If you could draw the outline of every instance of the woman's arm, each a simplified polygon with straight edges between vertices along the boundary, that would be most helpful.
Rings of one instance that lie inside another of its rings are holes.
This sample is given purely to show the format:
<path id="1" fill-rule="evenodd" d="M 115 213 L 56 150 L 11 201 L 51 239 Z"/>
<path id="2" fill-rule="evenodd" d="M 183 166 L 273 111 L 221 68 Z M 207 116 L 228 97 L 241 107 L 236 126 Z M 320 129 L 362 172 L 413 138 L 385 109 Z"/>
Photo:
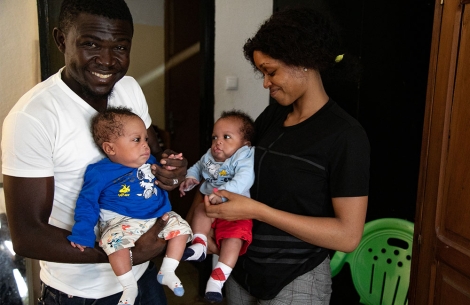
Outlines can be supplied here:
<path id="1" fill-rule="evenodd" d="M 205 202 L 206 213 L 209 217 L 220 218 L 228 220 L 255 219 L 266 223 L 284 231 L 306 242 L 325 248 L 347 252 L 351 252 L 356 248 L 360 241 L 362 236 L 367 207 L 368 196 L 332 198 L 335 217 L 314 217 L 294 214 L 272 208 L 262 203 L 246 197 L 226 191 L 222 190 L 216 193 L 228 199 L 224 204 L 216 205 L 211 205 L 206 195 Z"/>

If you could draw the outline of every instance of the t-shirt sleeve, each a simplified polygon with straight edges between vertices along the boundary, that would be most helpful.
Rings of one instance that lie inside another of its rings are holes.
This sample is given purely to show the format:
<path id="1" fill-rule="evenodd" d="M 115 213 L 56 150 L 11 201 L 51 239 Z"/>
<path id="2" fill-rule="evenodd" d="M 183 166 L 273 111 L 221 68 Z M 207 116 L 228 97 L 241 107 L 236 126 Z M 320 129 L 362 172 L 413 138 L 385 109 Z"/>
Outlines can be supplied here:
<path id="1" fill-rule="evenodd" d="M 330 154 L 329 176 L 330 178 L 330 191 L 332 197 L 344 197 L 367 196 L 369 191 L 370 149 L 369 141 L 365 132 L 361 126 L 353 126 L 340 134 L 332 147 Z"/>
<path id="2" fill-rule="evenodd" d="M 124 106 L 128 107 L 144 121 L 146 128 L 148 128 L 151 126 L 152 120 L 148 112 L 148 105 L 146 101 L 145 96 L 139 84 L 134 78 L 129 76 L 125 76 L 115 87 L 115 90 L 120 92 L 115 95 L 120 97 L 120 99 L 113 102 L 118 104 L 112 106 Z"/>
<path id="3" fill-rule="evenodd" d="M 41 122 L 24 112 L 12 112 L 6 118 L 3 123 L 2 152 L 2 173 L 6 175 L 21 177 L 49 177 L 54 175 L 53 154 L 54 140 L 49 137 Z"/>

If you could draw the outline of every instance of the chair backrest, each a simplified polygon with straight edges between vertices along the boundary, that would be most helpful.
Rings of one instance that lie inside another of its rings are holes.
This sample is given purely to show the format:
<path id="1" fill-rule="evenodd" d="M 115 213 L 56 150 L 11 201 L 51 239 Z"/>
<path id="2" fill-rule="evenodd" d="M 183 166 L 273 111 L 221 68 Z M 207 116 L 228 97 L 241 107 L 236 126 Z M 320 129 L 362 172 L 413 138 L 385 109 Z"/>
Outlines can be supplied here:
<path id="1" fill-rule="evenodd" d="M 413 223 L 405 220 L 392 218 L 384 218 L 371 221 L 365 224 L 363 236 L 359 245 L 352 253 L 343 253 L 337 250 L 331 260 L 332 276 L 335 276 L 341 269 L 344 263 L 348 263 L 350 266 L 353 283 L 360 297 L 361 304 L 380 305 L 408 304 L 407 300 L 409 283 L 414 225 Z"/>

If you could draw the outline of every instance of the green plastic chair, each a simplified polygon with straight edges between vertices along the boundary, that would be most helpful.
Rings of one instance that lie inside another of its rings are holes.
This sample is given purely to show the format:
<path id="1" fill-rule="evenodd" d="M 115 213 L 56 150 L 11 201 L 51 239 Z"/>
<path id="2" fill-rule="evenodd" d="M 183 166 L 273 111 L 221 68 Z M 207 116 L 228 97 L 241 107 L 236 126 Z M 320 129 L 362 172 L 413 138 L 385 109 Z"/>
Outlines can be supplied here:
<path id="1" fill-rule="evenodd" d="M 414 225 L 413 223 L 405 220 L 392 218 L 384 218 L 371 221 L 365 224 L 363 236 L 359 245 L 352 253 L 345 253 L 336 251 L 331 260 L 330 266 L 333 277 L 339 273 L 345 263 L 349 263 L 353 283 L 362 304 L 375 305 L 384 305 L 409 304 L 407 299 L 408 293 L 411 262 Z"/>

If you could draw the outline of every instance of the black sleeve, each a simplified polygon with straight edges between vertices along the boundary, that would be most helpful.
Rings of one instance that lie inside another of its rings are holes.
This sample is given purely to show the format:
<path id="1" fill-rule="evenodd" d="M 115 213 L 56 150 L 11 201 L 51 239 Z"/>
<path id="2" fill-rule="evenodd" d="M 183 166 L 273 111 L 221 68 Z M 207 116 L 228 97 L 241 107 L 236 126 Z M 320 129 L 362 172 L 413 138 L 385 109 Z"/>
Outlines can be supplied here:
<path id="1" fill-rule="evenodd" d="M 335 142 L 331 149 L 330 154 L 329 170 L 330 190 L 332 197 L 344 197 L 367 196 L 369 191 L 370 163 L 370 145 L 366 134 L 364 130 L 360 125 L 356 125 L 342 132 Z"/>

